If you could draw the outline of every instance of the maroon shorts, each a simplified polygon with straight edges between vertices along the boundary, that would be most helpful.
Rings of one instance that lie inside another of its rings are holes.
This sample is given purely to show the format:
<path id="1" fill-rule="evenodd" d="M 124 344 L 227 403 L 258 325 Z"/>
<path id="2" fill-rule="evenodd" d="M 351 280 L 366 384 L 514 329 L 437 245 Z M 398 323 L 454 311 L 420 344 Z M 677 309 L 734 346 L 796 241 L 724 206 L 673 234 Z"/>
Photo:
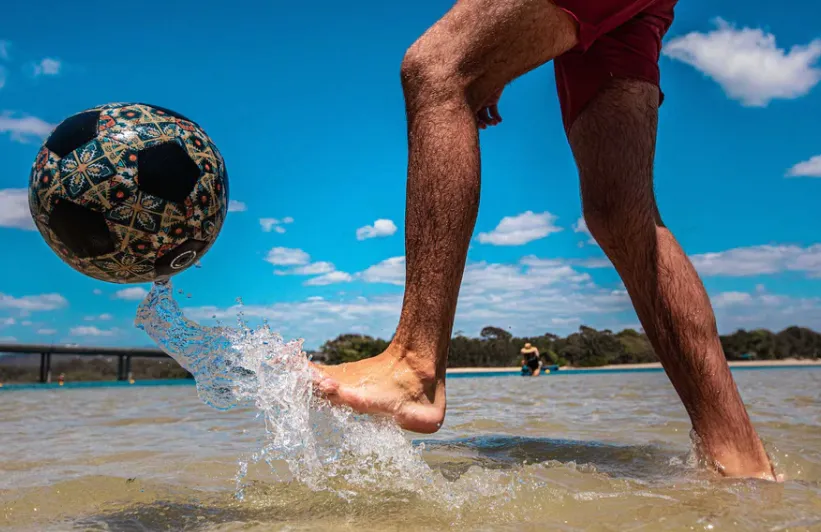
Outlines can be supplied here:
<path id="1" fill-rule="evenodd" d="M 628 78 L 644 80 L 659 86 L 659 71 L 658 64 L 662 39 L 672 23 L 675 0 L 554 0 L 555 4 L 575 18 L 579 26 L 579 42 L 577 46 L 554 60 L 555 75 L 565 130 L 568 131 L 580 113 L 611 78 Z M 659 106 L 664 95 L 660 90 Z"/>

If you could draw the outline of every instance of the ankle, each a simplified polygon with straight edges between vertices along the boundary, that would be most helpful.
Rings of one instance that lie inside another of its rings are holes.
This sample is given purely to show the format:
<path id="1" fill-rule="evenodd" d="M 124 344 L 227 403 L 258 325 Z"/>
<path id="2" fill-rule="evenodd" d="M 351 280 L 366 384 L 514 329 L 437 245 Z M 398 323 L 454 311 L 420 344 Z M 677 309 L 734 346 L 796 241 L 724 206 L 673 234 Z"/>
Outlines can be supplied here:
<path id="1" fill-rule="evenodd" d="M 711 444 L 703 440 L 697 444 L 697 450 L 706 460 L 710 466 L 723 476 L 728 477 L 755 478 L 770 480 L 776 480 L 776 475 L 770 458 L 757 436 L 745 446 L 739 446 L 737 442 L 724 442 Z"/>
<path id="2" fill-rule="evenodd" d="M 444 378 L 444 370 L 440 375 L 437 370 L 437 366 L 435 353 L 428 353 L 421 350 L 416 350 L 410 349 L 396 342 L 392 342 L 384 354 L 392 359 L 392 363 L 398 366 L 403 366 L 412 371 L 414 378 L 424 385 L 434 385 L 439 380 Z"/>

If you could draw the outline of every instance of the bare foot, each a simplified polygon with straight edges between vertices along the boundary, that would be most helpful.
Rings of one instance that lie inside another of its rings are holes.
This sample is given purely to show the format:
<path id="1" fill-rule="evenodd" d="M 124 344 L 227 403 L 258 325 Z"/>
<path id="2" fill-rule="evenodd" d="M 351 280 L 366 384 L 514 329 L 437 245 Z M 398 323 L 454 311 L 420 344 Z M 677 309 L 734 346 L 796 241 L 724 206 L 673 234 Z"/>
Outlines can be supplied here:
<path id="1" fill-rule="evenodd" d="M 360 361 L 336 366 L 312 365 L 320 373 L 315 382 L 316 389 L 333 404 L 349 406 L 359 413 L 391 416 L 405 430 L 422 433 L 434 433 L 440 428 L 444 418 L 446 405 L 444 375 L 438 380 L 432 363 L 418 363 L 419 358 L 407 353 L 400 353 L 395 349 L 390 348 L 385 352 L 375 357 Z"/>

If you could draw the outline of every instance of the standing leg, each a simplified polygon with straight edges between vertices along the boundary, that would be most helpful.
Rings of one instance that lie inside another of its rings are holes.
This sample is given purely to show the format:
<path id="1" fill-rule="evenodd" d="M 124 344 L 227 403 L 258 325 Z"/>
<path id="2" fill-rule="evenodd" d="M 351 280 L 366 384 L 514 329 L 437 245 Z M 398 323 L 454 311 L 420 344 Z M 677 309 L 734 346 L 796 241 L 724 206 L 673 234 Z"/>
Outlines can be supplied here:
<path id="1" fill-rule="evenodd" d="M 569 132 L 569 139 L 579 170 L 585 220 L 590 231 L 614 265 L 623 280 L 641 322 L 672 383 L 682 400 L 706 452 L 724 475 L 773 478 L 772 467 L 745 409 L 722 350 L 710 301 L 694 268 L 660 217 L 654 197 L 653 176 L 659 94 L 658 87 L 648 82 L 622 79 L 612 81 L 591 102 L 575 121 Z"/>
<path id="2" fill-rule="evenodd" d="M 480 187 L 480 164 L 477 113 L 507 83 L 575 46 L 577 27 L 572 17 L 546 0 L 461 0 L 408 50 L 402 65 L 401 77 L 406 101 L 409 149 L 406 220 L 406 286 L 398 330 L 387 352 L 357 363 L 319 368 L 326 378 L 318 383 L 319 389 L 335 403 L 349 405 L 358 411 L 391 415 L 405 428 L 419 432 L 435 432 L 445 416 L 445 370 L 456 305 L 470 239 L 477 215 Z"/>

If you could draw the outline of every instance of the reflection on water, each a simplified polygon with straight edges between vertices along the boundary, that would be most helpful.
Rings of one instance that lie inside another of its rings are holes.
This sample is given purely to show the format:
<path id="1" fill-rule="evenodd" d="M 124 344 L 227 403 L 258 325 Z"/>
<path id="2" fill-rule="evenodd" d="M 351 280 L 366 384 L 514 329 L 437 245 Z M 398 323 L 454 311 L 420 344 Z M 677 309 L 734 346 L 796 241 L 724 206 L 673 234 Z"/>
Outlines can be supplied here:
<path id="1" fill-rule="evenodd" d="M 61 389 L 4 393 L 0 405 L 0 527 L 12 530 L 441 530 L 455 527 L 470 530 L 821 530 L 821 370 L 738 372 L 737 380 L 755 423 L 789 481 L 783 484 L 717 479 L 693 463 L 686 415 L 664 374 L 558 375 L 542 379 L 511 377 L 453 380 L 448 383 L 448 416 L 441 432 L 425 437 L 404 433 L 391 424 L 359 417 L 314 400 L 309 392 L 310 374 L 299 344 L 286 342 L 267 328 L 202 328 L 183 319 L 168 289 L 151 291 L 151 310 L 141 306 L 140 320 L 146 331 L 196 375 L 199 389 L 180 387 Z"/>

